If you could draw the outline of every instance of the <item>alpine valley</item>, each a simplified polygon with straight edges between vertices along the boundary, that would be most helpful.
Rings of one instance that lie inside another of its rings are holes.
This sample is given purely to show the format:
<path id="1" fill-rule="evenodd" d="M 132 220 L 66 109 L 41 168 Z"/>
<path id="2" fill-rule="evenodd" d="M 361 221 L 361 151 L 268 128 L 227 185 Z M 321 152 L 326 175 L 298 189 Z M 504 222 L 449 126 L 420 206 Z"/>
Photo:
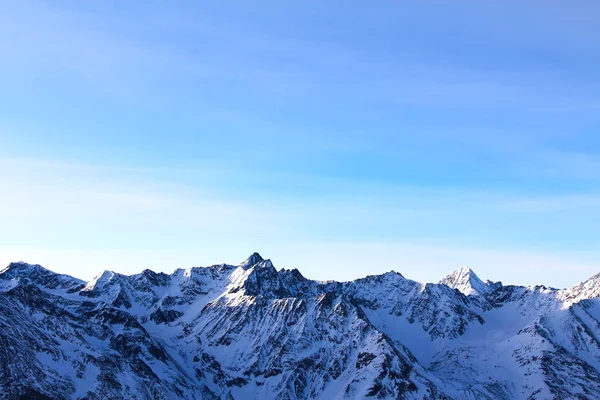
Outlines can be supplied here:
<path id="1" fill-rule="evenodd" d="M 319 282 L 304 278 L 298 270 L 278 269 L 255 253 L 238 266 L 227 264 L 176 270 L 171 275 L 148 270 L 129 276 L 107 271 L 88 282 L 25 263 L 13 263 L 0 272 L 0 399 L 220 399 L 225 400 L 268 399 L 600 399 L 600 274 L 570 289 L 510 286 L 481 280 L 468 268 L 456 271 L 437 284 L 414 282 L 395 272 L 346 282 Z"/>

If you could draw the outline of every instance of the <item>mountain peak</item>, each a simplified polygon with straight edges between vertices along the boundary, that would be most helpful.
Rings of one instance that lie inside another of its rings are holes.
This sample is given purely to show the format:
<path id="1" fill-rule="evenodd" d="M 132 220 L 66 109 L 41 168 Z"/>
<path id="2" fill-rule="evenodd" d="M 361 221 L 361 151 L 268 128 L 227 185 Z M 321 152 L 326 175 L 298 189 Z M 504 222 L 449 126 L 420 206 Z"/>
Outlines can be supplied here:
<path id="1" fill-rule="evenodd" d="M 560 290 L 560 297 L 565 301 L 569 303 L 574 303 L 584 299 L 589 299 L 596 298 L 600 296 L 600 274 L 596 274 L 585 281 L 566 289 Z"/>
<path id="2" fill-rule="evenodd" d="M 486 285 L 475 273 L 470 267 L 463 267 L 453 272 L 449 275 L 442 279 L 439 283 L 446 285 L 461 292 L 466 295 L 478 295 L 486 293 L 491 290 L 490 286 Z"/>
<path id="3" fill-rule="evenodd" d="M 479 279 L 475 273 L 470 267 L 466 266 L 465 266 L 453 272 L 459 272 L 463 274 L 468 274 L 476 277 Z"/>
<path id="4" fill-rule="evenodd" d="M 7 279 L 22 278 L 27 279 L 36 284 L 50 289 L 54 289 L 60 287 L 67 289 L 73 288 L 84 283 L 82 280 L 66 275 L 56 273 L 45 268 L 38 264 L 31 264 L 24 262 L 13 262 L 1 271 L 0 269 L 0 279 Z"/>
<path id="5" fill-rule="evenodd" d="M 12 277 L 21 277 L 28 276 L 34 273 L 41 271 L 45 271 L 50 272 L 41 266 L 37 264 L 30 264 L 20 261 L 22 262 L 14 262 L 10 263 L 7 267 L 0 271 L 0 274 L 8 274 Z"/>
<path id="6" fill-rule="evenodd" d="M 244 269 L 247 269 L 259 263 L 264 261 L 264 260 L 260 255 L 258 252 L 255 252 L 251 255 L 243 262 L 239 265 Z"/>
<path id="7" fill-rule="evenodd" d="M 100 290 L 113 281 L 115 277 L 120 275 L 108 270 L 105 270 L 88 282 L 82 290 L 85 291 L 91 291 L 96 290 L 96 291 Z"/>
<path id="8" fill-rule="evenodd" d="M 12 262 L 7 267 L 0 271 L 0 275 L 4 278 L 12 279 L 13 278 L 28 278 L 38 283 L 56 277 L 63 277 L 70 280 L 82 282 L 75 278 L 65 275 L 58 274 L 45 268 L 38 264 L 31 264 L 21 261 L 19 262 Z"/>

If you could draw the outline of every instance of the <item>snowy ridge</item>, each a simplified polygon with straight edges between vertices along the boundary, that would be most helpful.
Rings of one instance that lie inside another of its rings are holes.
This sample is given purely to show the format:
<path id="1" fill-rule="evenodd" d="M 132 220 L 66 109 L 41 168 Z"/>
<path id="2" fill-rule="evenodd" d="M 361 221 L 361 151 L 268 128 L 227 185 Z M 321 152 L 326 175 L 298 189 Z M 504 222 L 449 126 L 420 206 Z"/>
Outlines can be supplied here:
<path id="1" fill-rule="evenodd" d="M 482 281 L 467 267 L 454 272 L 437 284 L 415 282 L 394 271 L 349 282 L 318 282 L 307 279 L 297 270 L 277 269 L 256 252 L 238 266 L 225 264 L 176 270 L 170 275 L 147 270 L 131 276 L 105 271 L 89 282 L 54 273 L 34 264 L 14 263 L 0 272 L 0 398 L 104 399 L 108 398 L 205 399 L 361 399 L 366 398 L 465 399 L 600 398 L 600 275 L 562 291 L 542 286 L 522 287 Z"/>
<path id="2" fill-rule="evenodd" d="M 566 304 L 573 304 L 578 302 L 582 300 L 591 299 L 600 297 L 600 274 L 597 274 L 586 281 L 567 289 L 561 290 L 559 296 Z"/>

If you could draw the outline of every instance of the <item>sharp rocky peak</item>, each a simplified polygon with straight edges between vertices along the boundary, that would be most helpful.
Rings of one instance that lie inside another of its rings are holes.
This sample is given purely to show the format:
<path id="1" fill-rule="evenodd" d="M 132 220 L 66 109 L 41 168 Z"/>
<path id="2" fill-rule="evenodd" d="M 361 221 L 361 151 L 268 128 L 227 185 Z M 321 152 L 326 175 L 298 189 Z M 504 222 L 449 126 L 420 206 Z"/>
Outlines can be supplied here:
<path id="1" fill-rule="evenodd" d="M 255 265 L 264 261 L 265 261 L 260 255 L 259 253 L 255 252 L 253 254 L 248 257 L 245 261 L 240 264 L 240 267 L 244 269 L 248 269 Z"/>
<path id="2" fill-rule="evenodd" d="M 283 297 L 287 297 L 291 295 L 283 283 L 279 274 L 269 259 L 263 260 L 256 252 L 255 254 L 261 259 L 250 267 L 243 268 L 250 272 L 243 284 L 246 294 L 254 296 L 262 295 L 270 297 L 274 296 L 279 298 Z"/>
<path id="3" fill-rule="evenodd" d="M 449 275 L 442 279 L 439 283 L 458 290 L 466 295 L 478 295 L 486 293 L 492 290 L 492 287 L 488 284 L 484 283 L 475 273 L 470 267 L 463 267 L 453 272 Z"/>

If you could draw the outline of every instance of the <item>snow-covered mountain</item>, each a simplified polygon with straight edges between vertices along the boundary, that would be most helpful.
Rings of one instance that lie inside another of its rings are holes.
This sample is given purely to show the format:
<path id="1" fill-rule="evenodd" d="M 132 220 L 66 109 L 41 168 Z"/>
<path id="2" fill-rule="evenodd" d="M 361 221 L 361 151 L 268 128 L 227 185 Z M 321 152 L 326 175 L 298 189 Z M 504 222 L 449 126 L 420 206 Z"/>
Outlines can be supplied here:
<path id="1" fill-rule="evenodd" d="M 446 285 L 454 289 L 457 289 L 465 295 L 483 295 L 488 293 L 501 286 L 501 282 L 495 283 L 488 280 L 485 284 L 468 266 L 455 271 L 440 281 L 439 283 Z"/>
<path id="2" fill-rule="evenodd" d="M 485 399 L 600 398 L 600 274 L 569 289 L 509 286 L 480 280 L 469 268 L 456 271 L 437 284 L 415 282 L 393 272 L 349 282 L 318 282 L 304 278 L 298 270 L 279 270 L 255 253 L 238 266 L 224 264 L 201 268 L 177 269 L 171 275 L 147 270 L 131 276 L 105 271 L 89 282 L 53 273 L 36 264 L 14 263 L 0 272 L 0 399 L 8 399 L 384 399 Z"/>

